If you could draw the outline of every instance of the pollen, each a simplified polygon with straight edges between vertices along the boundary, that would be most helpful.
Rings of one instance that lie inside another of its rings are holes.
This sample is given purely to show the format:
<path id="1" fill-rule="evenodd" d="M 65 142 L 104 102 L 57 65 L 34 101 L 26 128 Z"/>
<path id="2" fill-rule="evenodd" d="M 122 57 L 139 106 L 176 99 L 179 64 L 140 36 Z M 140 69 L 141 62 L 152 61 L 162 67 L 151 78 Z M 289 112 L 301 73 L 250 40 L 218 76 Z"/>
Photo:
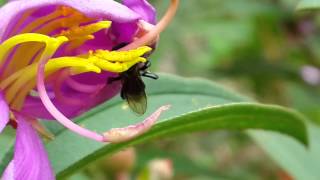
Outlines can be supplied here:
<path id="1" fill-rule="evenodd" d="M 146 54 L 147 53 L 152 51 L 152 48 L 151 48 L 147 46 L 141 46 L 143 47 L 139 47 L 136 49 L 131 50 L 127 51 L 114 51 L 98 50 L 93 53 L 93 56 L 95 56 L 108 61 L 120 62 L 131 61 Z"/>
<path id="2" fill-rule="evenodd" d="M 144 55 L 152 50 L 153 49 L 147 46 L 143 46 L 136 49 L 131 50 L 127 51 L 110 51 L 104 50 L 90 51 L 88 56 L 88 60 L 103 70 L 111 72 L 120 73 L 126 71 L 134 65 L 138 63 L 145 62 L 148 60 L 142 56 Z"/>

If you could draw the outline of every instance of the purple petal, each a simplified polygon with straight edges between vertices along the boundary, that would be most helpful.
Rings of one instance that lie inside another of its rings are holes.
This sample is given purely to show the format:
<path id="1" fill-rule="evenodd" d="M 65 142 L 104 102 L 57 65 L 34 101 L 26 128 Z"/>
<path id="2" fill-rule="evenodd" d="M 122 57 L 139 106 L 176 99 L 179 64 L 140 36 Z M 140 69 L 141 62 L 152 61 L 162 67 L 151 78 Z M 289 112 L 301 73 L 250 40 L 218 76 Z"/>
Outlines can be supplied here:
<path id="1" fill-rule="evenodd" d="M 7 167 L 4 172 L 3 177 L 2 175 L 2 180 L 14 180 L 14 165 L 13 160 L 12 160 Z"/>
<path id="2" fill-rule="evenodd" d="M 9 109 L 8 105 L 5 100 L 2 92 L 0 92 L 0 134 L 5 127 L 9 121 Z"/>
<path id="3" fill-rule="evenodd" d="M 50 0 L 25 0 L 21 1 L 12 1 L 3 6 L 0 10 L 0 19 L 2 19 L 0 22 L 0 36 L 3 41 L 5 32 L 10 32 L 10 27 L 16 23 L 22 14 L 28 10 L 36 8 L 41 10 L 42 9 L 49 9 L 56 6 L 66 6 L 71 7 L 75 9 L 89 17 L 95 18 L 106 19 L 117 22 L 122 23 L 126 23 L 135 21 L 141 18 L 141 16 L 132 10 L 125 6 L 115 1 L 111 0 Z"/>
<path id="4" fill-rule="evenodd" d="M 146 0 L 123 0 L 123 4 L 125 5 L 137 13 L 141 15 L 144 20 L 152 24 L 155 24 L 156 22 L 156 11 L 154 7 Z"/>
<path id="5" fill-rule="evenodd" d="M 7 180 L 11 178 L 9 177 L 14 177 L 15 180 L 54 180 L 55 178 L 47 156 L 47 154 L 40 138 L 36 132 L 28 122 L 20 115 L 16 115 L 18 123 L 15 146 L 14 157 L 13 159 L 7 168 L 2 179 Z"/>
<path id="6" fill-rule="evenodd" d="M 104 102 L 110 99 L 120 92 L 121 86 L 120 82 L 115 82 L 106 86 L 93 96 L 89 94 L 86 95 L 89 97 L 84 97 L 81 93 L 70 90 L 67 86 L 64 90 L 63 88 L 63 93 L 68 97 L 73 97 L 76 99 L 84 99 L 85 104 L 80 104 L 76 106 L 63 103 L 54 98 L 52 100 L 55 105 L 63 114 L 69 118 L 72 118 L 79 115 Z M 22 110 L 20 111 L 37 118 L 46 119 L 53 119 L 52 115 L 49 113 L 43 105 L 41 100 L 39 98 L 28 96 Z M 98 78 L 100 74 L 95 74 L 90 77 L 84 74 L 81 74 L 78 80 L 82 80 L 84 82 L 98 82 L 102 79 L 105 83 L 107 78 L 103 77 L 105 79 Z"/>

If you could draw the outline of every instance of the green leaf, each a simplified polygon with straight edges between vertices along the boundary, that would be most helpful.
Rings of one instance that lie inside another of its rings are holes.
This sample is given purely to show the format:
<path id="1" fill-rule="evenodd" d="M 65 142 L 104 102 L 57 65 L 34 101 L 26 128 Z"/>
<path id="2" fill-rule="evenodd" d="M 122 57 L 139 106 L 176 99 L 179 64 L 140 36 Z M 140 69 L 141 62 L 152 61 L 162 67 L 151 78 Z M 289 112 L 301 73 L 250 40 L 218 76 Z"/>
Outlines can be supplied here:
<path id="1" fill-rule="evenodd" d="M 156 158 L 159 159 L 169 159 L 173 162 L 174 166 L 174 171 L 176 175 L 182 174 L 185 176 L 192 177 L 196 176 L 203 175 L 210 177 L 214 177 L 214 179 L 235 180 L 246 179 L 243 176 L 238 174 L 234 175 L 230 174 L 227 175 L 212 167 L 215 162 L 211 162 L 205 165 L 201 162 L 195 161 L 189 157 L 184 153 L 176 152 L 164 151 L 164 149 L 159 149 L 137 148 L 138 152 L 137 153 L 137 161 L 135 164 L 135 169 L 132 174 L 137 174 L 137 172 L 142 172 L 145 167 L 152 161 Z M 211 153 L 206 159 L 210 161 L 215 161 L 211 157 Z"/>
<path id="2" fill-rule="evenodd" d="M 0 140 L 0 160 L 1 158 L 0 165 L 0 174 L 2 174 L 6 167 L 8 163 L 9 163 L 13 156 L 13 149 L 15 138 L 15 130 L 14 130 L 10 127 L 6 127 L 4 131 L 1 133 Z"/>
<path id="3" fill-rule="evenodd" d="M 320 168 L 320 158 L 319 154 L 320 150 L 320 128 L 313 124 L 309 124 L 308 128 L 310 136 L 310 145 L 308 149 L 304 148 L 299 144 L 291 139 L 284 136 L 280 136 L 277 134 L 268 134 L 264 132 L 250 132 L 251 137 L 266 151 L 269 155 L 295 179 L 300 180 L 315 180 L 319 179 L 320 175 L 319 166 Z"/>
<path id="4" fill-rule="evenodd" d="M 162 116 L 159 122 L 149 131 L 143 135 L 131 141 L 119 144 L 104 144 L 83 138 L 65 129 L 55 128 L 57 133 L 55 140 L 48 143 L 47 148 L 51 162 L 58 178 L 63 178 L 86 166 L 88 163 L 96 160 L 100 157 L 111 154 L 129 146 L 147 142 L 157 138 L 198 131 L 206 131 L 226 129 L 231 130 L 258 129 L 271 130 L 289 135 L 304 144 L 307 144 L 307 137 L 303 117 L 297 113 L 287 109 L 275 106 L 245 103 L 251 101 L 206 80 L 194 79 L 187 79 L 161 74 L 159 81 L 146 80 L 149 104 L 147 115 L 161 105 L 167 104 L 171 104 L 172 108 Z M 144 118 L 135 116 L 125 105 L 121 98 L 116 98 L 77 119 L 78 123 L 90 129 L 102 132 L 111 128 L 124 126 L 141 121 Z"/>
<path id="5" fill-rule="evenodd" d="M 0 6 L 6 3 L 6 0 L 0 0 Z"/>
<path id="6" fill-rule="evenodd" d="M 300 1 L 297 7 L 297 10 L 318 10 L 320 7 L 320 1 L 318 0 L 304 0 Z"/>

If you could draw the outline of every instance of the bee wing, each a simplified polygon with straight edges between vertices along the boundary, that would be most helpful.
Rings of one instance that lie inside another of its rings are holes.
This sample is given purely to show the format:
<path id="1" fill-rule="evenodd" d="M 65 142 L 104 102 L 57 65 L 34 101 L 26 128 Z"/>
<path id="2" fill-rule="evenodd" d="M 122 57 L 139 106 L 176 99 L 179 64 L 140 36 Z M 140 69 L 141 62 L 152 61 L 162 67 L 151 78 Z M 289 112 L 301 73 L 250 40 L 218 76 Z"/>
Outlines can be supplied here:
<path id="1" fill-rule="evenodd" d="M 146 112 L 147 104 L 147 99 L 145 91 L 145 86 L 141 78 L 139 77 L 135 77 L 137 78 L 132 78 L 128 79 L 126 83 L 123 84 L 122 90 L 121 94 L 124 99 L 126 99 L 127 102 L 130 108 L 131 109 L 135 112 L 140 115 L 142 115 Z"/>
<path id="2" fill-rule="evenodd" d="M 135 112 L 140 115 L 142 115 L 146 112 L 147 104 L 147 100 L 145 92 L 142 93 L 138 95 L 128 95 L 126 99 L 130 108 Z"/>

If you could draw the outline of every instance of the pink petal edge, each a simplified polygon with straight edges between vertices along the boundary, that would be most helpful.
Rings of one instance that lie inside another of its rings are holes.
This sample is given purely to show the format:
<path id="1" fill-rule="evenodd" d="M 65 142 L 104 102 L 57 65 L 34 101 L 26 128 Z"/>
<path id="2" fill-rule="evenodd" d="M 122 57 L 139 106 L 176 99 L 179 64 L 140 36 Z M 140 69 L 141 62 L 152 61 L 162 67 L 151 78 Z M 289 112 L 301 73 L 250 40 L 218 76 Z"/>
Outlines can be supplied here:
<path id="1" fill-rule="evenodd" d="M 144 133 L 150 129 L 156 122 L 160 116 L 162 112 L 163 112 L 170 109 L 171 105 L 167 105 L 159 108 L 152 114 L 142 122 L 141 122 L 137 124 L 122 128 L 114 128 L 104 133 L 104 138 L 105 136 L 106 141 L 113 143 L 118 143 L 122 142 L 127 141 L 136 137 Z"/>
<path id="2" fill-rule="evenodd" d="M 46 151 L 44 147 L 41 139 L 36 132 L 28 122 L 20 115 L 16 115 L 18 123 L 16 138 L 15 146 L 14 157 L 5 171 L 2 178 L 4 180 L 49 180 L 55 180 L 54 174 L 49 161 Z"/>
<path id="3" fill-rule="evenodd" d="M 0 134 L 6 126 L 9 121 L 9 109 L 8 105 L 5 100 L 4 97 L 3 93 L 1 91 L 0 94 Z"/>

